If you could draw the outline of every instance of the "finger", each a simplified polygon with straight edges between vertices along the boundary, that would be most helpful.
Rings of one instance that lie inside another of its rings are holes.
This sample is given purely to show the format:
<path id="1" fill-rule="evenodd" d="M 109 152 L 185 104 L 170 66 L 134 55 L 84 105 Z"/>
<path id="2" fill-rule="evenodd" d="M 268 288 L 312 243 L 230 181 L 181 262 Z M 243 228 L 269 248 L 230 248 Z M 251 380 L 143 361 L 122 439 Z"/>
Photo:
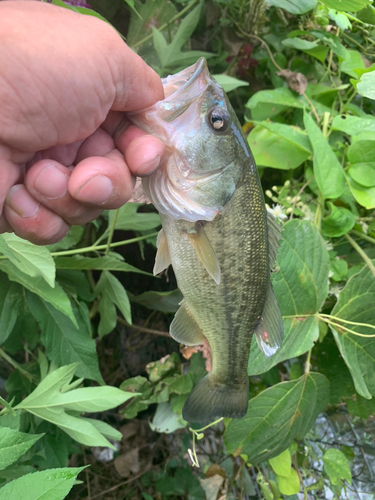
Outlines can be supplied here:
<path id="1" fill-rule="evenodd" d="M 30 195 L 24 186 L 19 184 L 12 187 L 9 192 L 4 207 L 4 213 L 9 224 L 17 235 L 37 245 L 44 245 L 54 243 L 61 240 L 69 231 L 69 225 L 60 217 L 42 205 Z"/>
<path id="2" fill-rule="evenodd" d="M 23 173 L 21 167 L 10 161 L 4 159 L 0 159 L 0 217 L 1 215 L 4 202 L 9 191 L 12 186 L 21 180 Z"/>
<path id="3" fill-rule="evenodd" d="M 28 171 L 25 178 L 25 185 L 28 191 L 33 198 L 62 218 L 70 225 L 81 225 L 91 221 L 98 217 L 101 213 L 103 209 L 90 207 L 74 199 L 69 192 L 69 180 L 72 174 L 72 170 L 55 161 L 49 160 L 41 160 L 33 165 Z"/>
<path id="4" fill-rule="evenodd" d="M 69 180 L 69 191 L 73 198 L 85 204 L 100 207 L 103 209 L 115 209 L 120 207 L 130 199 L 135 184 L 135 180 L 126 164 L 123 156 L 119 150 L 115 149 L 102 157 L 92 157 L 83 159 L 74 169 Z"/>
<path id="5" fill-rule="evenodd" d="M 0 234 L 7 232 L 13 232 L 13 230 L 10 225 L 6 219 L 5 215 L 1 215 L 0 218 Z"/>

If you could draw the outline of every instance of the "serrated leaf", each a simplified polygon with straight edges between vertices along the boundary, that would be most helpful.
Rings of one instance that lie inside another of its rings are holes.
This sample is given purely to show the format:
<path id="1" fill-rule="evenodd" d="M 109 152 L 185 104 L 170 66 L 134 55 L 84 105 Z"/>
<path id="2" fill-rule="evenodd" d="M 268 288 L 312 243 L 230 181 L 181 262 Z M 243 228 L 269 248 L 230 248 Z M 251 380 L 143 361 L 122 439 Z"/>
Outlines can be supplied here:
<path id="1" fill-rule="evenodd" d="M 361 337 L 351 333 L 340 330 L 337 326 L 330 325 L 336 342 L 343 358 L 351 373 L 355 386 L 357 392 L 362 396 L 370 400 L 375 393 L 375 338 L 367 337 Z M 331 315 L 350 321 L 358 322 L 371 325 L 375 325 L 375 279 L 370 269 L 366 266 L 360 272 L 349 279 L 345 287 L 341 292 Z M 363 326 L 349 325 L 351 330 L 367 335 L 374 335 L 374 330 Z"/>
<path id="2" fill-rule="evenodd" d="M 347 209 L 343 207 L 336 207 L 333 203 L 329 202 L 328 204 L 330 207 L 331 213 L 327 216 L 322 219 L 322 232 L 323 236 L 330 237 L 338 237 L 342 236 L 347 233 L 352 229 L 355 224 L 356 220 L 355 216 L 352 212 Z"/>
<path id="3" fill-rule="evenodd" d="M 327 140 L 323 135 L 321 131 L 309 114 L 304 111 L 304 124 L 310 140 L 313 151 L 313 161 L 315 178 L 321 192 L 325 198 L 338 198 L 343 192 L 345 185 L 345 176 L 342 168 L 337 158 L 331 148 Z"/>
<path id="4" fill-rule="evenodd" d="M 10 465 L 15 462 L 31 448 L 35 442 L 37 442 L 44 434 L 27 434 L 8 428 L 0 427 L 0 470 L 3 470 Z"/>
<path id="5" fill-rule="evenodd" d="M 42 331 L 41 340 L 46 349 L 46 353 L 49 359 L 53 361 L 58 366 L 68 365 L 75 362 L 79 363 L 76 372 L 78 376 L 102 382 L 102 378 L 100 374 L 97 357 L 95 340 L 92 339 L 87 329 L 87 325 L 81 311 L 75 308 L 77 319 L 78 329 L 69 319 L 47 303 L 42 300 L 34 294 L 27 294 L 27 302 L 33 315 L 40 326 Z"/>
<path id="6" fill-rule="evenodd" d="M 72 488 L 77 476 L 85 467 L 78 468 L 69 468 L 51 469 L 44 471 L 37 472 L 23 476 L 7 484 L 0 489 L 0 500 L 20 499 L 35 500 L 63 500 Z"/>
<path id="7" fill-rule="evenodd" d="M 347 459 L 343 453 L 339 450 L 334 448 L 330 448 L 323 455 L 322 459 L 324 466 L 325 471 L 329 477 L 332 484 L 337 485 L 341 483 L 341 480 L 345 480 L 351 485 L 351 473 L 349 463 Z"/>
<path id="8" fill-rule="evenodd" d="M 64 257 L 57 257 L 55 260 L 56 268 L 61 269 L 93 270 L 121 271 L 126 272 L 134 272 L 152 276 L 152 274 L 139 269 L 110 255 L 101 257 L 92 258 L 79 255 L 80 256 Z"/>
<path id="9" fill-rule="evenodd" d="M 323 240 L 314 224 L 308 221 L 298 220 L 292 220 L 284 225 L 282 244 L 278 254 L 276 266 L 279 270 L 273 277 L 273 287 L 280 306 L 284 324 L 284 338 L 281 348 L 272 356 L 266 359 L 253 338 L 251 347 L 248 368 L 248 373 L 252 375 L 267 371 L 273 366 L 281 361 L 300 355 L 310 349 L 318 336 L 318 319 L 313 315 L 320 311 L 328 293 L 329 256 Z"/>
<path id="10" fill-rule="evenodd" d="M 241 420 L 231 419 L 227 427 L 224 436 L 224 441 L 228 452 L 236 456 L 245 453 L 248 457 L 249 463 L 258 464 L 278 455 L 288 447 L 295 438 L 302 438 L 310 429 L 319 413 L 325 409 L 329 399 L 329 382 L 323 375 L 316 373 L 308 373 L 295 381 L 279 383 L 270 388 L 263 391 L 257 396 L 249 401 L 249 407 L 245 416 Z"/>
<path id="11" fill-rule="evenodd" d="M 113 330 L 117 322 L 117 318 L 116 305 L 121 312 L 126 320 L 131 324 L 131 309 L 128 296 L 123 286 L 120 282 L 114 275 L 107 271 L 104 271 L 101 275 L 95 291 L 97 295 L 101 296 L 99 305 L 100 321 L 98 329 L 99 336 L 101 337 Z"/>
<path id="12" fill-rule="evenodd" d="M 55 284 L 55 265 L 52 256 L 46 247 L 38 246 L 17 236 L 13 233 L 6 233 L 0 236 L 6 243 L 9 250 L 6 255 L 13 264 L 21 271 L 27 275 L 34 277 L 38 277 L 40 276 L 53 288 Z"/>
<path id="13" fill-rule="evenodd" d="M 0 261 L 0 270 L 4 272 L 8 275 L 9 280 L 16 282 L 20 284 L 52 305 L 52 306 L 72 320 L 75 325 L 78 326 L 77 321 L 74 315 L 71 304 L 68 297 L 58 283 L 55 283 L 55 287 L 53 288 L 48 285 L 42 277 L 32 277 L 27 275 L 18 269 L 10 262 Z"/>

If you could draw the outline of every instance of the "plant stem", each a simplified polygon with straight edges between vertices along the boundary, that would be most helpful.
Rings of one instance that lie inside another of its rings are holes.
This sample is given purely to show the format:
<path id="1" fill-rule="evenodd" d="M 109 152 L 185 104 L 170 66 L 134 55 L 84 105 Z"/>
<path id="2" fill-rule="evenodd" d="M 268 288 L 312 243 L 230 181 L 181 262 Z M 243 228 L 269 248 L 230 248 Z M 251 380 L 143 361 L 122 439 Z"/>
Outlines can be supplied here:
<path id="1" fill-rule="evenodd" d="M 310 364 L 312 349 L 310 349 L 307 354 L 305 365 L 305 374 L 311 373 L 310 372 L 311 364 Z"/>
<path id="2" fill-rule="evenodd" d="M 130 324 L 124 319 L 118 316 L 117 321 L 121 323 L 130 328 L 146 333 L 152 334 L 169 338 L 171 338 L 171 336 L 166 332 L 161 331 L 147 328 L 143 326 Z"/>
<path id="3" fill-rule="evenodd" d="M 110 250 L 113 236 L 115 229 L 115 227 L 117 220 L 119 212 L 119 209 L 118 209 L 114 211 L 113 218 L 111 225 L 109 229 L 109 233 L 107 241 L 107 246 L 105 251 L 105 255 L 108 255 Z"/>
<path id="4" fill-rule="evenodd" d="M 375 267 L 371 260 L 359 245 L 347 234 L 345 234 L 345 237 L 353 247 L 359 254 L 365 262 L 369 268 L 375 278 Z"/>
<path id="5" fill-rule="evenodd" d="M 370 242 L 370 243 L 375 244 L 375 239 L 365 234 L 355 230 L 351 230 L 350 233 Z"/>
<path id="6" fill-rule="evenodd" d="M 189 4 L 171 19 L 169 21 L 158 28 L 157 28 L 160 33 L 164 29 L 169 26 L 168 25 L 172 23 L 181 17 L 196 4 L 200 1 L 198 0 L 191 0 L 193 1 Z M 154 35 L 151 33 L 133 45 L 131 48 L 134 49 L 140 46 L 144 43 L 151 39 Z"/>
<path id="7" fill-rule="evenodd" d="M 20 365 L 9 356 L 1 349 L 0 350 L 0 356 L 10 364 L 11 366 L 19 371 L 31 381 L 34 381 L 34 376 L 22 368 L 22 366 Z"/>

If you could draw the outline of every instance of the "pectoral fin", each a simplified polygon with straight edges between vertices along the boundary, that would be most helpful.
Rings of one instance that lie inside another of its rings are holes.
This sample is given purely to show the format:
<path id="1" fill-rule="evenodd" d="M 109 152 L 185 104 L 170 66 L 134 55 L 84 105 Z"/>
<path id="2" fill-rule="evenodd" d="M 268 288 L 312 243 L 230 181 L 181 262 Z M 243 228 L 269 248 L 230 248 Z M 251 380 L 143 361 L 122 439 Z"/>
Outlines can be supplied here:
<path id="1" fill-rule="evenodd" d="M 158 235 L 157 240 L 157 251 L 155 259 L 155 262 L 153 270 L 153 274 L 156 275 L 160 273 L 166 269 L 171 264 L 171 260 L 167 241 L 165 233 L 163 229 L 161 229 Z"/>
<path id="2" fill-rule="evenodd" d="M 269 283 L 266 299 L 260 321 L 255 330 L 256 339 L 259 347 L 267 357 L 271 356 L 278 350 L 281 345 L 283 337 L 283 324 L 280 309 L 270 281 Z"/>
<path id="3" fill-rule="evenodd" d="M 271 213 L 267 212 L 268 237 L 269 249 L 269 261 L 271 269 L 274 265 L 280 245 L 279 240 L 283 239 L 281 233 L 282 231 L 282 227 L 278 225 L 275 219 Z"/>
<path id="4" fill-rule="evenodd" d="M 170 326 L 170 334 L 174 340 L 180 343 L 184 344 L 188 346 L 192 346 L 202 344 L 206 339 L 202 331 L 198 325 L 183 301 L 182 300 L 180 307 L 177 312 Z"/>
<path id="5" fill-rule="evenodd" d="M 207 271 L 217 284 L 219 285 L 220 283 L 221 272 L 219 263 L 217 257 L 205 232 L 201 224 L 198 221 L 195 226 L 195 233 L 187 233 L 189 238 L 190 242 L 195 250 L 198 257 L 201 262 Z"/>

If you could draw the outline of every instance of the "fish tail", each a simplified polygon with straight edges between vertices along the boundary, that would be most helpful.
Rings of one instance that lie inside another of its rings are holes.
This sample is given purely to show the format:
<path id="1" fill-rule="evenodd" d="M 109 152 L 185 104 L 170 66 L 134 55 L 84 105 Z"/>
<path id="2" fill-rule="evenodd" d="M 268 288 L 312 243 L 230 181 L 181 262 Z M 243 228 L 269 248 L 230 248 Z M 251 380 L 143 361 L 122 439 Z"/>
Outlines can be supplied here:
<path id="1" fill-rule="evenodd" d="M 247 376 L 244 384 L 239 386 L 227 385 L 219 381 L 217 377 L 210 372 L 201 380 L 193 390 L 186 401 L 181 414 L 186 421 L 195 423 L 208 424 L 222 417 L 231 418 L 242 418 L 246 413 L 248 405 L 249 395 L 249 384 Z"/>

